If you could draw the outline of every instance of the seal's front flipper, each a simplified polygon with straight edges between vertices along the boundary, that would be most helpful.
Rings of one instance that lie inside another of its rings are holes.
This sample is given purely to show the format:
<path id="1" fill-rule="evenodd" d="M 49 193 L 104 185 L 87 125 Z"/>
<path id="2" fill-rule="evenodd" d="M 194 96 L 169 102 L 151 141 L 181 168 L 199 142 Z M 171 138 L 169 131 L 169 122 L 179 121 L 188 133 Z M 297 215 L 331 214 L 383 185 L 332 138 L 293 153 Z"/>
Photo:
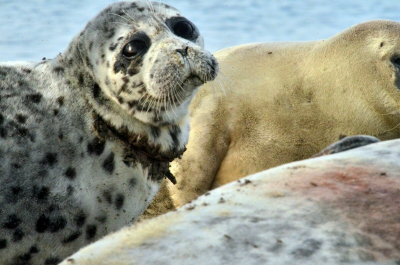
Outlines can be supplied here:
<path id="1" fill-rule="evenodd" d="M 313 157 L 317 157 L 325 155 L 333 154 L 349 150 L 355 148 L 356 148 L 381 141 L 377 138 L 372 136 L 364 135 L 355 135 L 357 136 L 352 136 L 346 137 L 334 143 L 329 146 L 313 156 Z"/>

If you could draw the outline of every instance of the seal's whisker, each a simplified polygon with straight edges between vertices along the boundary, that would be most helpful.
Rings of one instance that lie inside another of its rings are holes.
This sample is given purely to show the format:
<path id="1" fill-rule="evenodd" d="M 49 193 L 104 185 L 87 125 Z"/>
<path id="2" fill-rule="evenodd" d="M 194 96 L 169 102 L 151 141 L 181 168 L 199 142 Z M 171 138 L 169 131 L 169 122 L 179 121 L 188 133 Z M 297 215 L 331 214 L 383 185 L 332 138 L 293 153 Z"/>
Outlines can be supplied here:
<path id="1" fill-rule="evenodd" d="M 156 23 L 155 16 L 156 18 L 156 13 L 154 8 L 151 2 L 152 1 L 146 0 L 148 1 L 145 1 L 150 11 L 149 18 L 150 16 L 150 20 L 151 18 L 153 22 Z"/>
<path id="2" fill-rule="evenodd" d="M 213 52 L 212 53 L 213 55 L 217 52 L 229 46 L 231 46 L 231 45 L 233 42 L 233 37 L 232 37 L 227 41 L 219 48 Z"/>
<path id="3" fill-rule="evenodd" d="M 156 14 L 156 12 L 152 3 L 150 0 L 146 1 L 148 2 L 148 4 L 150 11 L 154 14 Z"/>
<path id="4" fill-rule="evenodd" d="M 131 19 L 131 22 L 136 22 L 135 19 L 124 10 L 122 12 Z"/>
<path id="5" fill-rule="evenodd" d="M 151 108 L 153 107 L 154 103 L 154 98 L 150 96 L 148 97 L 149 101 L 147 104 L 148 104 L 148 107 L 146 112 L 148 113 Z"/>
<path id="6" fill-rule="evenodd" d="M 164 93 L 161 98 L 160 96 L 157 100 L 156 110 L 157 108 L 160 116 L 161 116 L 161 111 L 162 99 L 164 95 Z"/>
<path id="7" fill-rule="evenodd" d="M 219 71 L 217 76 L 214 78 L 218 79 L 222 79 L 220 80 L 228 84 L 227 85 L 226 87 L 228 91 L 232 91 L 231 88 L 235 86 L 234 82 L 232 81 L 230 77 L 226 76 L 222 71 Z"/>
<path id="8" fill-rule="evenodd" d="M 113 15 L 121 18 L 128 22 L 130 22 L 129 19 L 126 18 L 118 14 L 114 13 L 108 13 L 109 15 Z M 123 11 L 124 13 L 126 12 L 124 11 Z"/>
<path id="9" fill-rule="evenodd" d="M 220 80 L 219 79 L 219 78 L 214 79 L 217 81 L 220 87 L 223 92 L 224 96 L 227 97 L 227 96 L 224 86 Z"/>
<path id="10" fill-rule="evenodd" d="M 146 97 L 144 103 L 143 101 L 142 112 L 145 108 L 147 104 L 147 106 L 148 108 L 150 104 L 149 101 L 150 100 L 148 95 L 146 93 Z"/>
<path id="11" fill-rule="evenodd" d="M 177 116 L 177 115 L 175 111 L 175 110 L 177 107 L 175 103 L 175 101 L 172 97 L 170 89 L 168 92 L 168 97 L 170 102 L 171 101 L 171 98 L 172 100 L 172 103 L 171 102 L 170 103 L 171 107 L 171 108 L 176 118 Z M 173 102 L 175 108 L 172 108 L 172 105 Z"/>
<path id="12" fill-rule="evenodd" d="M 130 26 L 131 25 L 124 23 L 115 21 L 113 22 L 108 22 L 114 24 L 118 24 L 126 26 Z"/>

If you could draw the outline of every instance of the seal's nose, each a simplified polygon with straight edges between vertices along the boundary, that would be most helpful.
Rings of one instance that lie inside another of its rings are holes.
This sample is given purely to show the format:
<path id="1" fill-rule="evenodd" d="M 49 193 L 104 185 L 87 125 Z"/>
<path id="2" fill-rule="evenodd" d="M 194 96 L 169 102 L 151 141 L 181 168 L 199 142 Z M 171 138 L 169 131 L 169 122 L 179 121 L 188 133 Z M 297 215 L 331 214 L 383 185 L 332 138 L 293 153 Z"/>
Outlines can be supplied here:
<path id="1" fill-rule="evenodd" d="M 176 52 L 180 53 L 181 55 L 185 57 L 186 56 L 188 55 L 188 48 L 190 47 L 187 46 L 183 49 L 176 49 Z"/>

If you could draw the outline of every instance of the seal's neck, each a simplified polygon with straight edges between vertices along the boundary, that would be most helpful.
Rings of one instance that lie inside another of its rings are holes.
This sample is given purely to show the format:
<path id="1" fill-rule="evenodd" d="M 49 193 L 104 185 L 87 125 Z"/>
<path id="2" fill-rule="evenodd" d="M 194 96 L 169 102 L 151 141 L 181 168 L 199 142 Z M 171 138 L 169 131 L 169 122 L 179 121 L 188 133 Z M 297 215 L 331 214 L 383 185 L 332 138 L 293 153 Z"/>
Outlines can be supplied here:
<path id="1" fill-rule="evenodd" d="M 76 94 L 84 97 L 88 104 L 87 108 L 92 108 L 93 112 L 112 125 L 117 130 L 127 129 L 132 134 L 141 134 L 145 133 L 146 125 L 141 122 L 122 110 L 118 104 L 108 97 L 104 93 L 97 83 L 93 71 L 93 67 L 87 55 L 86 48 L 83 42 L 78 36 L 70 45 L 65 53 L 58 56 L 57 59 L 64 69 L 63 77 L 68 85 Z"/>

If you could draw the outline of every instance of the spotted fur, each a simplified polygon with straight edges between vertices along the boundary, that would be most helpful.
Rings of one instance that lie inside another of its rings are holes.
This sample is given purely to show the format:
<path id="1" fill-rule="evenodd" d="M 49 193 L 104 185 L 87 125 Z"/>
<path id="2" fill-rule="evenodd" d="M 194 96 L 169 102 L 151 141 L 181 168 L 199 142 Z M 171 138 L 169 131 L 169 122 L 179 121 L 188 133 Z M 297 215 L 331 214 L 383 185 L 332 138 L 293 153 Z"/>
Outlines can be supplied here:
<path id="1" fill-rule="evenodd" d="M 147 206 L 157 191 L 164 176 L 169 175 L 169 162 L 184 152 L 189 130 L 188 106 L 199 85 L 216 77 L 218 65 L 214 57 L 203 49 L 203 40 L 197 28 L 191 23 L 193 32 L 188 39 L 177 35 L 173 23 L 184 18 L 177 10 L 164 4 L 144 2 L 122 2 L 111 5 L 89 22 L 84 30 L 73 39 L 65 53 L 52 60 L 45 60 L 36 64 L 1 64 L 0 70 L 0 205 L 0 264 L 55 264 L 85 245 L 108 233 L 134 222 Z M 123 51 L 127 44 L 138 39 L 146 44 L 147 50 L 133 59 L 126 58 Z"/>

